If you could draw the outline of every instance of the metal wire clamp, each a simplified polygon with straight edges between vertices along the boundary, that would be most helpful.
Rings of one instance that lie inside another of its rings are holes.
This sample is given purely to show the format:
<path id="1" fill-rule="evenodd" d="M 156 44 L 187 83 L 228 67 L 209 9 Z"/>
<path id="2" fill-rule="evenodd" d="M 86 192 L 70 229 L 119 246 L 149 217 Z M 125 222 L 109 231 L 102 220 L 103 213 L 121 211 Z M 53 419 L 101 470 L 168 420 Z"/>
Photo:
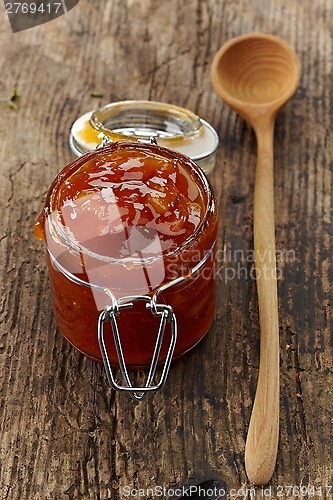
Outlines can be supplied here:
<path id="1" fill-rule="evenodd" d="M 111 303 L 100 313 L 98 323 L 98 340 L 102 356 L 103 363 L 107 374 L 108 380 L 112 388 L 120 391 L 129 392 L 133 399 L 140 401 L 150 392 L 155 392 L 164 386 L 168 375 L 176 343 L 178 330 L 176 316 L 171 306 L 157 302 L 159 295 L 166 290 L 179 284 L 190 278 L 199 271 L 211 256 L 215 246 L 215 242 L 202 260 L 194 267 L 188 275 L 179 277 L 163 284 L 159 287 L 152 296 L 143 295 L 125 296 L 117 300 L 115 296 L 111 290 L 85 281 L 70 272 L 49 252 L 50 257 L 53 265 L 71 281 L 78 284 L 103 292 L 108 296 Z M 118 326 L 117 319 L 120 315 L 122 310 L 132 308 L 135 301 L 141 301 L 146 302 L 146 307 L 154 317 L 161 317 L 152 359 L 145 385 L 142 387 L 137 387 L 132 385 L 124 357 Z M 104 324 L 110 322 L 119 364 L 120 371 L 125 385 L 119 385 L 116 381 L 113 374 L 104 339 Z M 155 377 L 159 356 L 167 323 L 170 323 L 171 333 L 171 338 L 166 357 L 158 384 L 152 385 Z"/>
<path id="2" fill-rule="evenodd" d="M 155 300 L 148 296 L 132 296 L 123 298 L 118 301 L 117 307 L 111 306 L 106 308 L 99 316 L 98 329 L 98 339 L 104 365 L 110 385 L 116 390 L 129 392 L 132 398 L 136 400 L 141 401 L 147 393 L 156 391 L 163 387 L 167 378 L 177 338 L 177 324 L 176 317 L 170 305 L 152 303 Z M 161 317 L 151 363 L 145 385 L 142 387 L 134 387 L 130 379 L 125 361 L 117 322 L 117 318 L 120 314 L 120 310 L 132 308 L 134 301 L 142 301 L 146 302 L 146 308 L 150 310 L 154 317 Z M 119 363 L 120 369 L 125 385 L 121 386 L 116 381 L 113 374 L 104 339 L 104 323 L 110 322 Z M 152 385 L 155 377 L 157 365 L 167 323 L 170 323 L 171 329 L 171 338 L 166 357 L 160 378 L 156 385 Z"/>

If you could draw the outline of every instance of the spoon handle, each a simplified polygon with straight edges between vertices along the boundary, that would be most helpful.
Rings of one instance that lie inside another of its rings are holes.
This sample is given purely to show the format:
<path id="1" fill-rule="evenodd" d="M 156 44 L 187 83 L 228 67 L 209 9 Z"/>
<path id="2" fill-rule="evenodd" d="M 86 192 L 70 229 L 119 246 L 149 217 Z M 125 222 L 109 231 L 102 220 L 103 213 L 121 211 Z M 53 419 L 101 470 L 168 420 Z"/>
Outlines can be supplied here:
<path id="1" fill-rule="evenodd" d="M 275 240 L 274 207 L 274 171 L 273 146 L 274 120 L 256 130 L 258 151 L 255 180 L 254 197 L 254 244 L 257 288 L 259 308 L 260 334 L 260 366 L 256 394 L 248 432 L 245 450 L 245 465 L 247 474 L 250 481 L 257 485 L 264 485 L 268 483 L 273 473 L 277 454 L 279 427 L 279 336 L 277 290 Z"/>

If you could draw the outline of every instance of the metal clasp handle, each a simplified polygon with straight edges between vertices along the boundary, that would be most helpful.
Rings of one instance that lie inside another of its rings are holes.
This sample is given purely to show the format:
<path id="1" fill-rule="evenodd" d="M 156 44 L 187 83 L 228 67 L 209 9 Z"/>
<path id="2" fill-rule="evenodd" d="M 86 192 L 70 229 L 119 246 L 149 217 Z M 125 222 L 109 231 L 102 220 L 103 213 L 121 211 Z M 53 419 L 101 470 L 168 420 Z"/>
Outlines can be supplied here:
<path id="1" fill-rule="evenodd" d="M 158 298 L 161 293 L 181 283 L 190 278 L 201 269 L 213 253 L 216 242 L 215 240 L 213 245 L 200 262 L 193 268 L 189 274 L 174 279 L 161 285 L 155 292 L 152 297 L 142 295 L 130 296 L 124 297 L 118 300 L 110 289 L 85 281 L 70 272 L 49 252 L 52 263 L 56 266 L 58 270 L 72 282 L 103 292 L 107 295 L 111 303 L 105 310 L 101 312 L 98 322 L 98 340 L 106 373 L 111 387 L 117 390 L 129 392 L 132 397 L 140 402 L 148 392 L 158 391 L 165 383 L 168 375 L 177 338 L 177 324 L 176 317 L 171 306 L 158 303 Z M 116 318 L 120 315 L 120 310 L 132 308 L 134 301 L 142 301 L 146 302 L 146 308 L 149 309 L 154 317 L 161 317 L 157 338 L 155 345 L 153 356 L 146 382 L 145 387 L 134 387 L 130 380 L 124 357 Z M 104 340 L 104 323 L 110 321 L 120 368 L 125 385 L 121 386 L 116 383 L 113 375 Z M 156 371 L 159 355 L 163 340 L 165 328 L 168 322 L 171 326 L 171 338 L 167 354 L 162 371 L 161 378 L 157 385 L 152 385 Z"/>
<path id="2" fill-rule="evenodd" d="M 171 306 L 163 304 L 157 304 L 154 299 L 148 296 L 132 296 L 122 298 L 117 303 L 107 307 L 99 316 L 98 327 L 98 340 L 104 365 L 110 385 L 114 389 L 121 391 L 129 392 L 133 399 L 140 401 L 145 397 L 148 392 L 153 392 L 158 390 L 164 386 L 168 375 L 177 338 L 177 324 L 176 317 Z M 161 318 L 151 363 L 145 385 L 142 387 L 136 387 L 132 385 L 124 357 L 117 321 L 117 317 L 121 314 L 121 310 L 133 308 L 133 301 L 143 301 L 147 303 L 146 307 L 154 317 L 158 316 Z M 116 382 L 113 374 L 104 339 L 104 324 L 109 321 L 110 322 L 122 377 L 125 385 L 120 385 Z M 152 385 L 155 375 L 166 326 L 170 322 L 171 330 L 171 339 L 159 382 L 155 385 Z"/>
<path id="3" fill-rule="evenodd" d="M 112 139 L 106 135 L 103 135 L 102 141 L 96 146 L 95 150 L 98 150 L 103 148 L 115 142 Z M 145 139 L 138 139 L 137 142 L 142 143 L 146 143 L 154 145 L 158 145 L 157 141 L 155 136 L 150 136 L 149 138 Z M 126 140 L 126 138 L 124 135 L 124 140 Z"/>

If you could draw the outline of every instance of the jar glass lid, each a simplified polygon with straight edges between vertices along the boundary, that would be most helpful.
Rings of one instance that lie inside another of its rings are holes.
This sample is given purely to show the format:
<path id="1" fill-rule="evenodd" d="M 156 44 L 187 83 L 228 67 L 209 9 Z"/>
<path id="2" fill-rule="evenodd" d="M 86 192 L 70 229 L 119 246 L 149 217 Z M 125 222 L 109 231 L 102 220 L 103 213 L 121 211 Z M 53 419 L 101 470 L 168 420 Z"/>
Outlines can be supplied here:
<path id="1" fill-rule="evenodd" d="M 215 153 L 218 146 L 218 136 L 213 127 L 188 109 L 162 102 L 129 100 L 111 103 L 96 110 L 87 113 L 77 119 L 72 126 L 70 137 L 70 146 L 73 152 L 78 156 L 94 149 L 100 144 L 105 136 L 115 142 L 121 140 L 146 141 L 153 137 L 157 144 L 187 155 L 193 160 L 207 173 L 213 169 L 215 164 Z"/>
<path id="2" fill-rule="evenodd" d="M 150 101 L 124 101 L 109 104 L 93 112 L 90 118 L 90 123 L 97 131 L 101 131 L 112 139 L 127 138 L 133 140 L 154 138 L 161 141 L 171 141 L 185 140 L 199 132 L 202 125 L 199 117 L 190 111 L 186 109 L 173 105 Z"/>

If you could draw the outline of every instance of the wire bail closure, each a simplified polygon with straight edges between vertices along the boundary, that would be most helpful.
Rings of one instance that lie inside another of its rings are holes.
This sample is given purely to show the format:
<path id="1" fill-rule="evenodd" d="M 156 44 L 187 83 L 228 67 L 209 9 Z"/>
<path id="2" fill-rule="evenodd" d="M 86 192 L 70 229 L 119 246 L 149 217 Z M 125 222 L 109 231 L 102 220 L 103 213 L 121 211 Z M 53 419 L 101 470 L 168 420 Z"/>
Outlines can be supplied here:
<path id="1" fill-rule="evenodd" d="M 163 304 L 157 304 L 153 297 L 145 296 L 132 296 L 120 299 L 117 305 L 109 306 L 100 314 L 98 324 L 98 340 L 106 373 L 110 384 L 113 389 L 130 393 L 131 397 L 139 402 L 150 392 L 155 392 L 164 386 L 168 375 L 177 339 L 177 324 L 176 317 L 171 306 Z M 133 301 L 142 301 L 146 302 L 146 309 L 150 310 L 154 317 L 161 317 L 159 326 L 152 359 L 145 385 L 142 387 L 136 387 L 132 385 L 125 362 L 117 321 L 117 317 L 121 314 L 121 310 L 133 308 Z M 113 374 L 104 339 L 104 323 L 110 322 L 122 377 L 125 385 L 119 385 L 116 381 Z M 167 323 L 171 324 L 171 338 L 160 379 L 156 385 L 152 385 L 155 377 L 157 365 Z"/>
<path id="2" fill-rule="evenodd" d="M 96 146 L 95 150 L 98 150 L 103 148 L 115 142 L 112 139 L 106 135 L 103 135 L 103 137 L 100 143 Z M 137 142 L 142 143 L 146 143 L 154 145 L 158 145 L 156 138 L 153 136 L 148 137 L 150 138 L 144 139 L 138 139 Z M 126 140 L 125 136 L 124 139 L 125 140 Z"/>
<path id="3" fill-rule="evenodd" d="M 85 281 L 69 272 L 66 268 L 61 265 L 53 255 L 49 252 L 50 257 L 52 262 L 60 272 L 64 274 L 70 281 L 105 293 L 109 297 L 111 304 L 100 313 L 98 321 L 98 340 L 106 373 L 110 384 L 113 389 L 125 392 L 129 392 L 133 399 L 140 401 L 150 392 L 155 392 L 164 386 L 168 375 L 177 339 L 178 330 L 176 316 L 171 306 L 164 304 L 158 302 L 158 296 L 166 290 L 179 284 L 190 278 L 200 270 L 209 259 L 213 253 L 216 242 L 214 242 L 212 246 L 201 261 L 185 276 L 181 276 L 163 284 L 156 290 L 152 296 L 142 295 L 126 296 L 117 300 L 111 290 Z M 117 319 L 120 315 L 122 310 L 131 309 L 134 301 L 142 301 L 146 302 L 146 309 L 150 310 L 153 316 L 161 318 L 151 363 L 145 385 L 142 387 L 133 386 L 128 375 L 128 371 L 124 357 L 118 326 Z M 113 374 L 104 339 L 104 324 L 110 322 L 116 349 L 121 374 L 124 382 L 123 386 L 119 385 L 116 381 Z M 171 325 L 171 338 L 159 383 L 152 385 L 157 367 L 159 355 L 162 344 L 167 323 Z"/>
<path id="4" fill-rule="evenodd" d="M 121 391 L 129 392 L 133 399 L 140 401 L 144 398 L 147 393 L 156 391 L 163 387 L 166 381 L 168 375 L 177 338 L 178 333 L 176 316 L 171 306 L 157 302 L 158 296 L 164 291 L 181 283 L 190 278 L 199 271 L 208 260 L 213 253 L 216 242 L 214 242 L 212 246 L 205 256 L 191 271 L 188 275 L 179 277 L 160 286 L 155 292 L 152 297 L 148 296 L 135 296 L 123 297 L 117 301 L 110 290 L 104 290 L 112 300 L 112 306 L 108 306 L 99 316 L 98 329 L 98 339 L 104 365 L 111 388 Z M 155 317 L 161 316 L 161 319 L 153 355 L 145 386 L 143 387 L 134 387 L 130 380 L 124 357 L 116 318 L 119 316 L 122 309 L 132 309 L 134 301 L 145 301 L 147 310 L 148 308 Z M 113 375 L 104 340 L 104 324 L 110 320 L 121 373 L 125 385 L 121 386 L 116 382 Z M 167 322 L 171 324 L 171 339 L 159 382 L 155 385 L 151 385 L 155 375 L 160 351 Z"/>

